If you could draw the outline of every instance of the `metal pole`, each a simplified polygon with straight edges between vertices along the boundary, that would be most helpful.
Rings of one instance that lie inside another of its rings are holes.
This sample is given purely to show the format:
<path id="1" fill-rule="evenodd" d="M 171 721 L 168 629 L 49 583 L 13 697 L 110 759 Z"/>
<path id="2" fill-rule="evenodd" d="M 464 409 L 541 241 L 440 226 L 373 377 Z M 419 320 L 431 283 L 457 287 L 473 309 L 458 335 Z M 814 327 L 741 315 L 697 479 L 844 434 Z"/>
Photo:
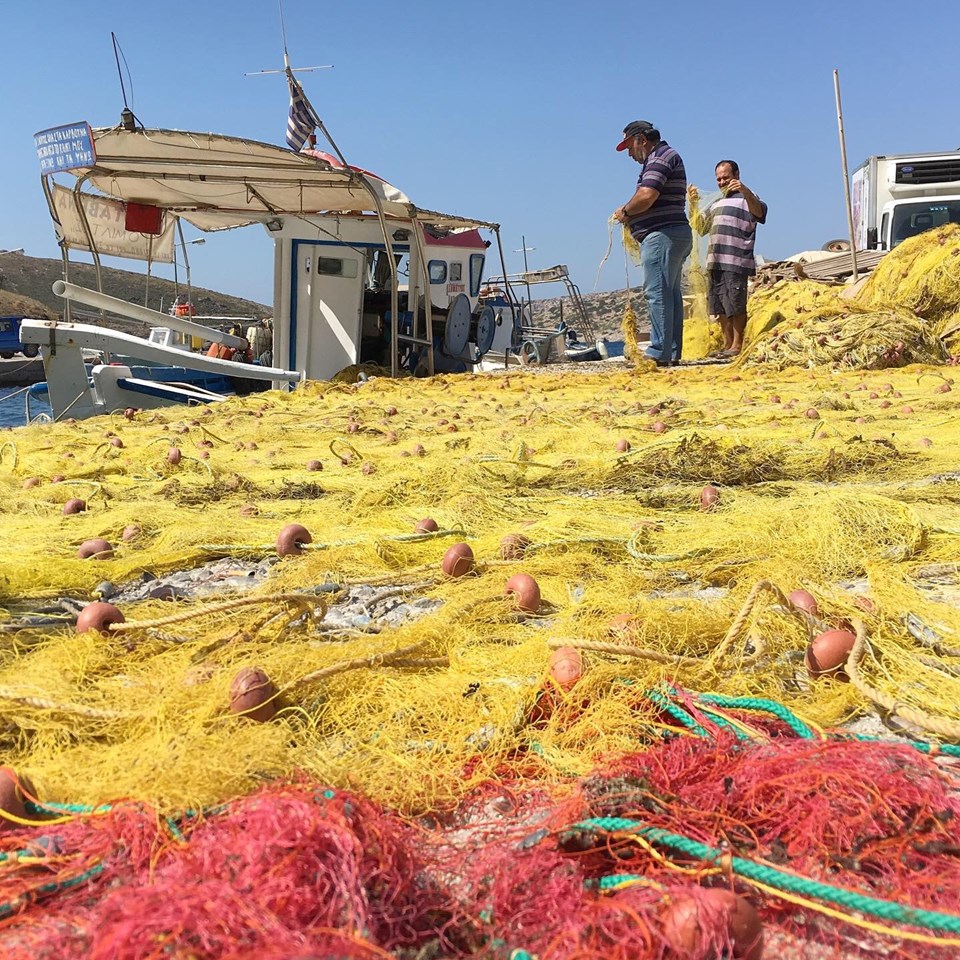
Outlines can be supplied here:
<path id="1" fill-rule="evenodd" d="M 522 235 L 522 245 L 524 260 L 524 270 L 525 274 L 529 273 L 527 259 L 527 249 L 524 235 Z M 528 277 L 525 277 L 528 297 L 528 307 L 532 324 L 532 299 L 529 281 Z"/>
<path id="2" fill-rule="evenodd" d="M 852 280 L 855 284 L 859 279 L 858 274 L 857 253 L 849 179 L 839 80 L 838 69 L 834 69 L 833 74 L 842 166 L 848 225 L 851 247 L 852 271 Z"/>

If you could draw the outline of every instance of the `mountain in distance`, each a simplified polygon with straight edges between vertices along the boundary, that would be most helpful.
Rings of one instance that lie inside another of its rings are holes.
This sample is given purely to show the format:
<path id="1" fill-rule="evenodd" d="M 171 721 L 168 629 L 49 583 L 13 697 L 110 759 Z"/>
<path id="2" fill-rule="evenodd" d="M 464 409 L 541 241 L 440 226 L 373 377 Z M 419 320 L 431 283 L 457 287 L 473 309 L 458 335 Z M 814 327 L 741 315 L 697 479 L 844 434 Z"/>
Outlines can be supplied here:
<path id="1" fill-rule="evenodd" d="M 63 278 L 63 261 L 31 257 L 19 252 L 0 254 L 0 315 L 33 315 L 43 309 L 43 314 L 36 319 L 52 319 L 63 315 L 65 301 L 52 293 L 53 282 Z M 191 298 L 198 315 L 258 318 L 272 315 L 272 307 L 242 298 L 192 285 Z M 108 267 L 102 267 L 103 293 L 131 303 L 143 305 L 147 279 L 145 274 Z M 177 294 L 176 286 L 173 281 L 151 276 L 149 280 L 149 306 L 156 310 L 162 299 L 165 309 L 172 304 Z M 98 289 L 96 268 L 91 264 L 70 262 L 70 281 L 80 286 Z M 103 326 L 143 336 L 144 326 L 137 322 L 109 316 Z M 96 315 L 95 322 L 100 323 L 99 312 L 83 305 L 76 305 L 75 314 Z M 180 295 L 185 298 L 186 287 L 180 284 Z"/>

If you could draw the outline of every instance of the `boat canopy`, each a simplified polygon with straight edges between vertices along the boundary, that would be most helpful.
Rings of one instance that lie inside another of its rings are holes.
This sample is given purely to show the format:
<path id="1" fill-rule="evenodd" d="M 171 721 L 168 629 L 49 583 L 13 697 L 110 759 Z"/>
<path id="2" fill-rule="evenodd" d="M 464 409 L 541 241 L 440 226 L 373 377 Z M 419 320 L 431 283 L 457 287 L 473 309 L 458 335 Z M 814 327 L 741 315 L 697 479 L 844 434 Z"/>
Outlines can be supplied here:
<path id="1" fill-rule="evenodd" d="M 417 208 L 402 191 L 377 176 L 352 168 L 337 167 L 319 157 L 256 141 L 210 133 L 113 127 L 93 129 L 96 160 L 92 166 L 73 169 L 78 189 L 89 183 L 105 196 L 129 203 L 151 205 L 172 213 L 205 232 L 228 229 L 283 216 L 306 216 L 324 213 L 376 213 L 392 219 L 417 220 L 441 232 L 484 227 L 496 229 L 496 224 Z"/>

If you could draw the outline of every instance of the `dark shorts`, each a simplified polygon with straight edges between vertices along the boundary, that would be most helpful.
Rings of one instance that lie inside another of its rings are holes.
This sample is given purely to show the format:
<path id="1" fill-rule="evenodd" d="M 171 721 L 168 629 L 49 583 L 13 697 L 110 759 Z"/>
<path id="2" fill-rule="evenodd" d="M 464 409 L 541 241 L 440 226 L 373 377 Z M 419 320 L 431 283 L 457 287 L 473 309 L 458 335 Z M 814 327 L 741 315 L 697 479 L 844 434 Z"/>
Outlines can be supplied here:
<path id="1" fill-rule="evenodd" d="M 709 273 L 708 292 L 708 311 L 711 315 L 727 317 L 738 316 L 747 313 L 747 275 L 722 269 L 711 269 Z"/>

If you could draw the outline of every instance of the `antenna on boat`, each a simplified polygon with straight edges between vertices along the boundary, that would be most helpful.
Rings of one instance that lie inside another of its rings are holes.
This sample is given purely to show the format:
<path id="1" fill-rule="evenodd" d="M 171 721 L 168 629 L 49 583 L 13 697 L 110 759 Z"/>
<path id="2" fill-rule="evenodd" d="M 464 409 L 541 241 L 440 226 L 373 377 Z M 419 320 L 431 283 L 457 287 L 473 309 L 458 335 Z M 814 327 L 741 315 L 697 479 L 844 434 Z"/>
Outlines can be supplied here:
<path id="1" fill-rule="evenodd" d="M 121 124 L 124 129 L 130 131 L 135 130 L 137 121 L 135 116 L 128 104 L 120 61 L 122 54 L 115 33 L 111 30 L 111 37 L 113 45 L 122 95 L 124 103 L 124 107 L 121 113 Z M 132 94 L 132 76 L 130 80 Z M 127 67 L 128 75 L 129 77 L 129 67 Z M 124 56 L 124 64 L 127 63 Z"/>
<path id="2" fill-rule="evenodd" d="M 278 0 L 279 12 L 284 54 L 284 69 L 263 70 L 254 72 L 248 72 L 243 75 L 248 76 L 254 76 L 274 74 L 284 74 L 289 75 L 298 72 L 310 72 L 321 69 L 333 69 L 333 65 L 319 65 L 307 67 L 290 68 L 282 5 L 282 0 Z"/>
<path id="3" fill-rule="evenodd" d="M 295 151 L 302 149 L 303 144 L 313 137 L 311 145 L 315 144 L 314 130 L 319 129 L 335 152 L 347 174 L 352 177 L 358 176 L 347 162 L 343 154 L 310 102 L 294 74 L 298 72 L 309 72 L 320 69 L 332 69 L 333 65 L 291 68 L 289 59 L 283 14 L 282 0 L 278 0 L 279 11 L 284 54 L 284 66 L 282 70 L 264 70 L 244 74 L 248 76 L 283 74 L 287 78 L 291 99 L 287 138 L 288 145 Z"/>

